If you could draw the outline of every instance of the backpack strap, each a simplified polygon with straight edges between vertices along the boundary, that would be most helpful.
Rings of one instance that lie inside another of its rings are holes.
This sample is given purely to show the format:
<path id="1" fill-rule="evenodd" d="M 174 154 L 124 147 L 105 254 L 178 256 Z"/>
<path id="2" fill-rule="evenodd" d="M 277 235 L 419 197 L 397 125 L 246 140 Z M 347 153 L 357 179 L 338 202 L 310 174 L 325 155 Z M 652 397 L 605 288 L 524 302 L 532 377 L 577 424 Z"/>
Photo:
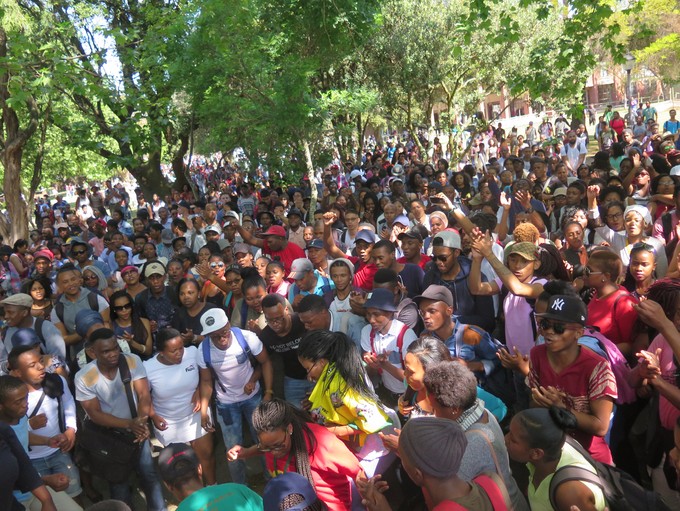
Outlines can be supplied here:
<path id="1" fill-rule="evenodd" d="M 43 318 L 37 317 L 36 316 L 33 328 L 41 341 L 42 345 L 45 350 L 47 349 L 45 336 L 43 330 L 43 328 L 45 321 Z"/>
<path id="2" fill-rule="evenodd" d="M 226 388 L 219 379 L 211 363 L 210 346 L 210 339 L 208 336 L 201 344 L 202 354 L 207 367 L 210 371 L 212 375 L 214 381 L 219 385 L 221 390 L 226 393 Z"/>
<path id="3" fill-rule="evenodd" d="M 555 498 L 557 489 L 562 483 L 576 480 L 576 481 L 592 483 L 602 489 L 603 493 L 606 495 L 606 485 L 598 475 L 582 467 L 574 466 L 564 466 L 556 471 L 551 480 L 549 488 L 549 498 L 553 509 L 557 509 Z"/>
<path id="4" fill-rule="evenodd" d="M 672 218 L 670 212 L 665 212 L 661 217 L 661 221 L 663 230 L 663 235 L 667 243 L 669 241 L 669 237 L 672 231 Z"/>
<path id="5" fill-rule="evenodd" d="M 473 479 L 473 481 L 482 488 L 491 502 L 494 511 L 502 511 L 508 509 L 504 496 L 497 484 L 491 477 L 485 474 L 481 474 Z"/>
<path id="6" fill-rule="evenodd" d="M 99 309 L 98 296 L 97 294 L 93 292 L 89 292 L 87 296 L 88 302 L 88 304 L 91 310 L 96 311 Z"/>
<path id="7" fill-rule="evenodd" d="M 61 301 L 61 297 L 59 297 L 59 298 L 56 302 L 54 308 L 56 314 L 59 320 L 63 325 L 64 321 L 64 305 Z"/>
<path id="8" fill-rule="evenodd" d="M 137 411 L 131 386 L 132 379 L 130 369 L 125 355 L 121 353 L 119 356 L 119 360 L 118 365 L 122 381 L 124 385 L 127 399 L 130 410 L 131 416 L 133 419 L 137 417 Z"/>
<path id="9" fill-rule="evenodd" d="M 409 327 L 408 325 L 404 324 L 397 337 L 397 347 L 402 368 L 404 368 L 403 352 L 403 344 L 405 333 L 408 331 Z"/>
<path id="10" fill-rule="evenodd" d="M 241 327 L 242 329 L 246 328 L 247 324 L 247 318 L 248 306 L 244 299 L 243 299 L 240 310 L 241 316 Z"/>
<path id="11" fill-rule="evenodd" d="M 45 392 L 43 391 L 39 400 L 35 407 L 29 416 L 28 415 L 29 419 L 35 417 L 38 412 L 46 396 Z"/>
<path id="12" fill-rule="evenodd" d="M 232 327 L 231 331 L 234 335 L 239 345 L 246 355 L 249 357 L 253 356 L 250 347 L 246 341 L 240 328 Z"/>

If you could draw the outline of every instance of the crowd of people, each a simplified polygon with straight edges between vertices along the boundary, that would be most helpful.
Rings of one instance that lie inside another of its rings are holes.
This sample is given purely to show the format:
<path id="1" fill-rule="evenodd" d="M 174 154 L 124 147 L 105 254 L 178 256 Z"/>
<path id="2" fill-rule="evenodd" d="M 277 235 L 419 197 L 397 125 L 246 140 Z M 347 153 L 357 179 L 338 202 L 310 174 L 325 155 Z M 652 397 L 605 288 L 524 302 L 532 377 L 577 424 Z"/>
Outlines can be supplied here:
<path id="1" fill-rule="evenodd" d="M 3 324 L 0 335 L 0 509 L 122 509 L 133 504 L 133 484 L 143 492 L 147 509 L 161 511 L 174 501 L 180 509 L 307 510 L 595 510 L 614 509 L 611 495 L 599 482 L 605 465 L 623 470 L 664 509 L 680 507 L 680 384 L 677 360 L 680 356 L 680 152 L 674 148 L 678 129 L 658 135 L 656 115 L 643 134 L 627 128 L 607 147 L 600 130 L 595 158 L 587 158 L 587 133 L 560 123 L 506 138 L 500 125 L 477 135 L 470 163 L 450 165 L 440 145 L 420 155 L 422 144 L 395 137 L 368 150 L 361 162 L 331 164 L 313 184 L 306 177 L 288 188 L 266 180 L 248 183 L 229 166 L 211 170 L 198 199 L 187 189 L 147 201 L 138 189 L 135 212 L 124 189 L 109 184 L 80 189 L 75 207 L 60 198 L 36 212 L 39 228 L 26 240 L 0 246 L 0 287 Z M 575 467 L 591 475 L 583 479 L 564 476 Z M 230 483 L 220 479 L 219 463 L 227 464 Z M 311 186 L 319 187 L 319 204 L 311 203 Z M 219 442 L 223 443 L 227 460 L 215 456 Z M 619 127 L 613 114 L 603 129 Z M 483 152 L 490 137 L 497 152 Z"/>

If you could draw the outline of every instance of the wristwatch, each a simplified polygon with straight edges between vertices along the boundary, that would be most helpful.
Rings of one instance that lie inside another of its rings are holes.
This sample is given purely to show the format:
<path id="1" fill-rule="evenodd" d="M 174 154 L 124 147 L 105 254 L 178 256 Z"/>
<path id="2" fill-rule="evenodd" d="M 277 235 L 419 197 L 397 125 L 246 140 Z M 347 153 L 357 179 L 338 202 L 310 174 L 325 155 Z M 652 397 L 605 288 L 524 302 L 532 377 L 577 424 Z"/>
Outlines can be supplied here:
<path id="1" fill-rule="evenodd" d="M 534 208 L 532 207 L 530 207 L 525 210 L 526 215 L 527 214 L 530 214 L 534 212 Z"/>

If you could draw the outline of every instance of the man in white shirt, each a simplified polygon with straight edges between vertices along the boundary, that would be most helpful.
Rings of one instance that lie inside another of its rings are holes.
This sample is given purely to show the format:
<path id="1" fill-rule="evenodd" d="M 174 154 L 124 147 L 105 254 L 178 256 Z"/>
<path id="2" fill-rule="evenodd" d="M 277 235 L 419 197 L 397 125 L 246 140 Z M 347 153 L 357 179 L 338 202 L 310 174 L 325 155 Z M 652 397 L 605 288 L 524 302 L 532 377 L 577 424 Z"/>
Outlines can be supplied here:
<path id="1" fill-rule="evenodd" d="M 576 172 L 580 165 L 584 162 L 587 150 L 584 144 L 578 142 L 576 132 L 570 129 L 566 136 L 566 142 L 561 150 L 561 158 L 569 170 L 570 175 L 577 176 Z"/>
<path id="2" fill-rule="evenodd" d="M 403 360 L 407 352 L 408 346 L 417 339 L 415 332 L 405 324 L 394 318 L 397 309 L 394 303 L 394 294 L 390 290 L 382 288 L 376 288 L 369 294 L 364 306 L 366 313 L 366 319 L 369 324 L 362 329 L 361 338 L 361 346 L 364 360 L 368 366 L 369 374 L 380 378 L 376 389 L 383 402 L 389 406 L 396 407 L 399 397 L 404 393 L 404 371 Z"/>
<path id="3" fill-rule="evenodd" d="M 209 404 L 213 391 L 216 392 L 217 419 L 220 424 L 225 445 L 227 450 L 236 445 L 243 445 L 243 431 L 242 424 L 244 415 L 253 439 L 258 439 L 252 424 L 252 413 L 262 400 L 269 401 L 273 396 L 273 367 L 263 344 L 256 334 L 231 326 L 224 309 L 216 308 L 206 311 L 200 318 L 204 339 L 199 347 L 196 361 L 199 367 L 200 387 L 201 420 L 204 430 L 215 431 L 208 412 Z M 243 460 L 236 460 L 228 464 L 232 482 L 246 485 L 246 467 Z M 261 366 L 265 388 L 263 396 L 260 388 L 259 377 L 250 360 L 251 355 Z"/>

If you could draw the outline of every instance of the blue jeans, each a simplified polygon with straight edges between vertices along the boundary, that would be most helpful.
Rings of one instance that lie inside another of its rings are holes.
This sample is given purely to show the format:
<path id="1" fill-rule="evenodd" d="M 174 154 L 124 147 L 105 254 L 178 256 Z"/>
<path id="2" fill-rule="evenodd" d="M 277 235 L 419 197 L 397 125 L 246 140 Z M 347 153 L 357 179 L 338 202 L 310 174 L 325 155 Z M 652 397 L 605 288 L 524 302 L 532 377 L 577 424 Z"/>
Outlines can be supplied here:
<path id="1" fill-rule="evenodd" d="M 295 379 L 284 375 L 284 392 L 285 400 L 300 410 L 301 406 L 301 401 L 306 398 L 308 393 L 314 388 L 315 384 L 316 383 L 305 380 Z"/>
<path id="2" fill-rule="evenodd" d="M 234 445 L 243 445 L 243 417 L 245 416 L 253 440 L 257 442 L 258 437 L 253 427 L 252 418 L 252 414 L 262 400 L 262 396 L 259 392 L 252 397 L 242 401 L 234 403 L 216 403 L 217 413 L 217 419 L 220 425 L 225 446 L 227 451 Z M 246 465 L 242 459 L 227 463 L 231 477 L 233 483 L 246 484 Z M 264 459 L 262 457 L 265 479 L 267 474 Z"/>
<path id="3" fill-rule="evenodd" d="M 140 477 L 142 488 L 146 498 L 147 504 L 148 511 L 166 511 L 165 501 L 164 501 L 160 479 L 156 471 L 153 460 L 150 441 L 146 440 L 140 446 L 140 451 L 138 460 L 134 468 Z M 131 490 L 128 482 L 122 483 L 110 483 L 110 487 L 111 499 L 123 501 L 132 507 Z"/>
<path id="4" fill-rule="evenodd" d="M 71 457 L 70 453 L 65 453 L 59 450 L 43 458 L 36 459 L 32 459 L 31 463 L 41 477 L 61 473 L 65 474 L 69 479 L 69 485 L 65 492 L 71 497 L 75 497 L 81 494 L 82 490 L 80 483 L 79 472 Z"/>

